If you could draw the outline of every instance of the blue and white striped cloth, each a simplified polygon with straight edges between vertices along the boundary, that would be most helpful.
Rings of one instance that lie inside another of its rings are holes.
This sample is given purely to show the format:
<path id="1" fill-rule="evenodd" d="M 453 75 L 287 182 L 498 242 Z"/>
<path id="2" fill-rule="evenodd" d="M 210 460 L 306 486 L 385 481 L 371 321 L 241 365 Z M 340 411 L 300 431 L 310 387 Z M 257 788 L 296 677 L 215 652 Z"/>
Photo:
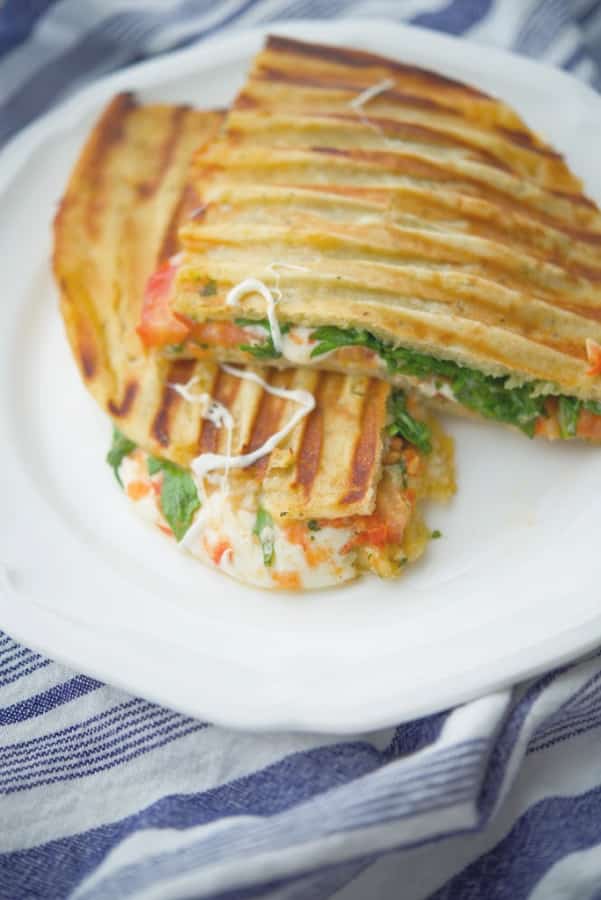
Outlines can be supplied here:
<path id="1" fill-rule="evenodd" d="M 274 900 L 388 900 L 477 900 L 601 899 L 601 654 L 527 684 L 382 733 L 340 739 L 336 736 L 233 733 L 153 705 L 70 671 L 0 635 L 0 896 L 1 900 L 151 898 L 270 898 Z M 558 64 L 601 88 L 601 0 L 294 0 L 0 0 L 0 143 L 65 96 L 104 72 L 226 30 L 293 17 L 386 16 L 504 46 Z"/>

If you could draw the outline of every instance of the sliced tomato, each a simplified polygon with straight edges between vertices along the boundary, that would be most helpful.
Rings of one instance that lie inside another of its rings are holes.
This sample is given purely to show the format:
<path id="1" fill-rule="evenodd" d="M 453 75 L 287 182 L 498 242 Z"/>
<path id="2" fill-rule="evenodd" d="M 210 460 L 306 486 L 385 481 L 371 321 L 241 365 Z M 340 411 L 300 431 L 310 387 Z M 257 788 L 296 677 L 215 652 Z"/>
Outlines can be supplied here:
<path id="1" fill-rule="evenodd" d="M 148 495 L 152 489 L 150 485 L 147 481 L 136 480 L 129 483 L 127 487 L 127 494 L 130 499 L 137 501 Z"/>
<path id="2" fill-rule="evenodd" d="M 231 543 L 225 539 L 221 539 L 210 551 L 210 557 L 215 565 L 219 565 L 227 552 L 232 551 Z"/>
<path id="3" fill-rule="evenodd" d="M 535 435 L 539 437 L 544 437 L 550 440 L 555 440 L 560 438 L 561 434 L 556 413 L 551 414 L 547 417 L 540 417 L 536 420 L 535 427 Z"/>
<path id="4" fill-rule="evenodd" d="M 388 523 L 383 520 L 376 514 L 372 516 L 364 517 L 359 526 L 360 529 L 355 538 L 355 543 L 359 545 L 383 546 L 390 542 L 390 529 Z"/>
<path id="5" fill-rule="evenodd" d="M 402 455 L 405 462 L 407 473 L 410 475 L 417 475 L 421 468 L 422 460 L 421 456 L 414 447 L 410 446 L 403 451 Z"/>
<path id="6" fill-rule="evenodd" d="M 577 425 L 577 436 L 589 440 L 601 441 L 601 416 L 583 408 L 580 413 Z"/>
<path id="7" fill-rule="evenodd" d="M 587 338 L 585 342 L 587 358 L 591 366 L 587 371 L 587 375 L 592 376 L 601 375 L 601 345 L 594 340 L 589 338 Z"/>
<path id="8" fill-rule="evenodd" d="M 253 336 L 236 324 L 228 321 L 211 321 L 192 325 L 191 332 L 191 336 L 199 342 L 210 346 L 231 347 L 237 347 L 242 344 L 246 345 L 252 342 Z"/>
<path id="9" fill-rule="evenodd" d="M 182 343 L 189 334 L 190 329 L 185 320 L 175 314 L 170 307 L 170 296 L 178 267 L 166 262 L 149 278 L 145 290 L 141 318 L 137 331 L 143 342 L 148 347 Z"/>
<path id="10" fill-rule="evenodd" d="M 380 516 L 376 513 L 370 516 L 360 516 L 354 517 L 353 524 L 355 532 L 342 548 L 341 552 L 346 553 L 358 546 L 364 546 L 381 547 L 391 542 L 391 536 L 389 524 Z"/>

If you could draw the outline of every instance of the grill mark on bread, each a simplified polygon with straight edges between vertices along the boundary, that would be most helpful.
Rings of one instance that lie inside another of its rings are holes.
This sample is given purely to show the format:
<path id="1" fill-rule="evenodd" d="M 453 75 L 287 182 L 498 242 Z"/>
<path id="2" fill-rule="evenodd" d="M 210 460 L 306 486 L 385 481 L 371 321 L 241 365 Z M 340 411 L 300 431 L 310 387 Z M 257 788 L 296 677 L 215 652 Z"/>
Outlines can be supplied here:
<path id="1" fill-rule="evenodd" d="M 396 173 L 400 173 L 419 179 L 432 180 L 444 184 L 459 185 L 471 188 L 476 196 L 513 210 L 518 210 L 531 217 L 550 224 L 557 229 L 564 231 L 572 228 L 552 214 L 546 212 L 539 207 L 518 199 L 513 194 L 497 185 L 489 184 L 476 175 L 454 169 L 441 161 L 421 157 L 409 149 L 404 152 L 400 149 L 393 153 L 386 149 L 370 150 L 354 149 L 326 146 L 312 146 L 309 151 L 321 154 L 334 156 L 366 164 Z M 564 193 L 559 195 L 559 199 L 571 203 L 578 195 Z M 542 198 L 550 192 L 538 186 Z M 593 232 L 594 237 L 601 240 L 601 232 Z M 580 205 L 577 198 L 575 204 Z"/>
<path id="2" fill-rule="evenodd" d="M 183 384 L 189 380 L 195 367 L 195 360 L 177 360 L 169 368 L 162 392 L 158 409 L 151 426 L 151 433 L 154 438 L 161 446 L 166 447 L 170 444 L 170 426 L 173 413 L 182 400 L 180 395 L 170 387 L 170 383 Z"/>
<path id="3" fill-rule="evenodd" d="M 108 167 L 107 158 L 125 138 L 125 125 L 128 118 L 138 107 L 133 93 L 127 92 L 116 95 L 106 108 L 94 130 L 92 142 L 87 146 L 76 168 L 76 174 L 84 170 L 89 173 L 88 177 L 95 183 L 95 190 L 89 194 L 87 212 L 85 223 L 88 233 L 92 239 L 98 238 L 100 221 L 105 202 L 104 192 L 102 186 Z"/>
<path id="4" fill-rule="evenodd" d="M 109 412 L 114 416 L 119 418 L 124 417 L 130 412 L 139 388 L 138 382 L 134 380 L 129 380 L 126 385 L 123 397 L 120 403 L 116 403 L 113 399 L 109 400 L 108 405 Z"/>
<path id="5" fill-rule="evenodd" d="M 364 497 L 370 483 L 374 467 L 377 461 L 377 452 L 380 446 L 382 425 L 380 414 L 382 396 L 388 396 L 388 384 L 372 379 L 365 395 L 360 431 L 355 445 L 347 494 L 342 498 L 341 503 L 347 505 L 358 502 Z"/>
<path id="6" fill-rule="evenodd" d="M 316 76 L 315 77 L 298 74 L 291 74 L 266 66 L 262 66 L 255 76 L 258 81 L 272 82 L 302 87 L 312 87 L 320 89 L 341 91 L 357 96 L 365 89 L 364 85 L 349 82 L 332 78 L 327 80 Z M 438 112 L 446 115 L 460 117 L 460 112 L 456 109 L 430 97 L 416 94 L 394 87 L 381 92 L 378 97 L 400 102 L 403 105 L 419 109 Z M 237 97 L 233 109 L 248 108 L 245 102 L 239 106 Z M 252 100 L 252 94 L 245 92 L 242 96 Z"/>
<path id="7" fill-rule="evenodd" d="M 513 142 L 531 151 L 540 155 L 559 160 L 563 160 L 563 156 L 545 143 L 537 139 L 527 131 L 508 127 L 507 126 L 497 125 L 497 130 L 506 136 Z"/>
<path id="8" fill-rule="evenodd" d="M 324 436 L 323 426 L 324 422 L 323 401 L 327 386 L 328 374 L 321 374 L 319 381 L 314 391 L 316 405 L 307 418 L 297 456 L 297 466 L 295 484 L 300 486 L 306 498 L 310 496 L 313 485 L 318 472 L 320 463 Z"/>
<path id="9" fill-rule="evenodd" d="M 434 145 L 467 150 L 473 158 L 508 172 L 514 171 L 507 161 L 501 159 L 493 153 L 465 137 L 463 138 L 454 133 L 447 132 L 442 129 L 411 122 L 405 122 L 394 119 L 369 115 L 369 122 L 372 127 L 381 129 L 386 136 L 405 140 L 428 143 Z M 323 117 L 329 117 L 345 122 L 357 123 L 357 117 L 340 113 L 338 114 L 327 114 Z"/>
<path id="10" fill-rule="evenodd" d="M 157 266 L 161 264 L 177 253 L 180 248 L 178 237 L 178 232 L 180 225 L 190 217 L 193 211 L 199 207 L 200 199 L 198 194 L 193 185 L 187 183 L 183 189 L 178 202 L 174 209 L 173 214 L 164 234 L 160 250 L 157 259 Z"/>
<path id="11" fill-rule="evenodd" d="M 231 410 L 236 399 L 242 380 L 219 369 L 209 393 L 212 399 L 226 408 Z M 220 434 L 225 430 L 217 427 L 212 421 L 205 419 L 200 419 L 200 425 L 198 443 L 198 454 L 217 452 L 220 438 Z"/>
<path id="12" fill-rule="evenodd" d="M 178 106 L 173 108 L 171 112 L 170 125 L 161 148 L 158 152 L 159 162 L 157 170 L 153 177 L 140 183 L 137 187 L 138 194 L 141 199 L 147 200 L 153 196 L 158 189 L 164 177 L 170 166 L 177 148 L 186 117 L 190 109 L 188 106 Z"/>
<path id="13" fill-rule="evenodd" d="M 242 454 L 250 453 L 259 448 L 270 437 L 280 429 L 282 417 L 287 404 L 287 400 L 264 391 L 254 420 L 248 441 L 243 449 Z M 288 387 L 291 379 L 291 373 L 269 372 L 265 380 L 269 383 L 275 384 L 279 387 Z M 263 476 L 267 468 L 270 455 L 265 455 L 248 467 L 247 471 L 255 477 Z"/>
<path id="14" fill-rule="evenodd" d="M 274 35 L 269 35 L 266 42 L 266 51 L 302 56 L 359 68 L 381 67 L 404 76 L 414 76 L 425 84 L 439 88 L 447 88 L 474 98 L 491 99 L 488 95 L 473 87 L 443 75 L 418 67 L 406 64 L 365 51 L 329 45 L 309 43 Z"/>
<path id="15" fill-rule="evenodd" d="M 79 327 L 77 332 L 78 338 L 78 350 L 82 368 L 84 375 L 87 379 L 92 379 L 96 373 L 97 369 L 97 355 L 94 336 L 91 329 Z"/>

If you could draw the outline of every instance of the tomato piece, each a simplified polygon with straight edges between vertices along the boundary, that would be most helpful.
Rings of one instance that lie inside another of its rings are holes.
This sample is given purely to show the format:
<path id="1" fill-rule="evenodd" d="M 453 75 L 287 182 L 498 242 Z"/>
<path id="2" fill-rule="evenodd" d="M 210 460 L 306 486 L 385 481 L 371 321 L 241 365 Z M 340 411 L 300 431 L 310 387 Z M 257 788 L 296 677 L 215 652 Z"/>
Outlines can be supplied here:
<path id="1" fill-rule="evenodd" d="M 341 552 L 344 554 L 358 546 L 363 546 L 367 545 L 375 547 L 381 547 L 391 542 L 391 535 L 389 525 L 379 514 L 375 513 L 369 516 L 360 516 L 354 517 L 353 522 L 355 533 L 342 548 Z"/>
<path id="2" fill-rule="evenodd" d="M 547 417 L 542 416 L 537 419 L 535 425 L 535 435 L 538 437 L 543 437 L 552 440 L 560 439 L 561 435 L 559 424 L 556 413 L 554 413 Z"/>
<path id="3" fill-rule="evenodd" d="M 360 545 L 383 546 L 390 542 L 389 529 L 388 524 L 376 515 L 369 517 L 365 517 L 364 521 L 360 524 L 360 529 L 355 538 L 355 544 Z"/>
<path id="4" fill-rule="evenodd" d="M 585 439 L 592 440 L 601 441 L 601 416 L 583 408 L 580 413 L 577 425 L 577 436 Z"/>
<path id="5" fill-rule="evenodd" d="M 422 462 L 422 457 L 414 447 L 409 446 L 403 451 L 402 455 L 405 462 L 407 473 L 413 476 L 418 474 L 420 470 Z"/>
<path id="6" fill-rule="evenodd" d="M 587 338 L 585 342 L 587 358 L 591 366 L 587 371 L 587 375 L 592 376 L 601 375 L 601 346 L 594 339 Z"/>
<path id="7" fill-rule="evenodd" d="M 188 337 L 190 329 L 186 321 L 172 311 L 170 305 L 170 297 L 176 274 L 178 268 L 166 262 L 149 277 L 145 290 L 140 323 L 136 330 L 146 347 L 180 344 Z"/>
<path id="8" fill-rule="evenodd" d="M 325 518 L 317 520 L 317 523 L 320 528 L 328 527 L 337 528 L 347 528 L 354 525 L 357 517 L 353 516 L 346 516 L 337 518 L 327 519 Z"/>
<path id="9" fill-rule="evenodd" d="M 232 547 L 229 541 L 225 539 L 221 539 L 210 549 L 209 554 L 212 561 L 215 565 L 220 565 L 221 562 L 225 554 L 232 550 Z"/>
<path id="10" fill-rule="evenodd" d="M 229 347 L 237 347 L 242 344 L 246 345 L 252 342 L 253 336 L 236 324 L 228 321 L 213 321 L 195 324 L 191 327 L 191 336 L 201 343 L 212 346 Z"/>
<path id="11" fill-rule="evenodd" d="M 151 490 L 150 485 L 146 482 L 137 480 L 129 483 L 126 490 L 128 497 L 134 501 L 137 501 L 148 495 Z"/>

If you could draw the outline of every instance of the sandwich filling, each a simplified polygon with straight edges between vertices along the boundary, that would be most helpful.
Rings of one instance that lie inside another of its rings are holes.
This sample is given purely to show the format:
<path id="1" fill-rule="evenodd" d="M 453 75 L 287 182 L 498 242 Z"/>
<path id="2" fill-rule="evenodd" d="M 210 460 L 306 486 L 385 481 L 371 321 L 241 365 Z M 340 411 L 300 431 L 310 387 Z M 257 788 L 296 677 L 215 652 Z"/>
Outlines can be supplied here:
<path id="1" fill-rule="evenodd" d="M 322 326 L 313 328 L 279 321 L 276 315 L 277 299 L 265 283 L 254 278 L 246 279 L 227 292 L 227 306 L 238 306 L 246 295 L 257 294 L 265 301 L 267 317 L 262 319 L 237 316 L 233 321 L 211 320 L 196 322 L 172 311 L 171 297 L 178 267 L 172 260 L 151 277 L 147 287 L 139 333 L 147 346 L 162 347 L 170 357 L 201 357 L 215 353 L 224 358 L 308 366 L 344 371 L 350 369 L 389 378 L 394 383 L 410 386 L 426 398 L 449 407 L 461 407 L 482 417 L 515 426 L 528 436 L 543 436 L 552 440 L 578 438 L 595 441 L 601 440 L 601 401 L 566 395 L 554 383 L 509 375 L 494 376 L 453 361 L 387 342 L 367 329 Z M 601 374 L 601 348 L 593 341 L 586 341 L 590 377 Z M 202 289 L 206 296 L 217 294 L 218 285 L 209 280 Z"/>
<path id="2" fill-rule="evenodd" d="M 433 535 L 421 519 L 420 502 L 428 498 L 447 499 L 454 491 L 452 441 L 400 390 L 390 393 L 381 472 L 372 510 L 367 514 L 307 518 L 272 506 L 262 470 L 256 468 L 257 461 L 285 439 L 288 426 L 273 434 L 253 453 L 234 456 L 205 453 L 195 458 L 187 468 L 150 454 L 116 431 L 108 459 L 122 488 L 140 514 L 176 542 L 179 547 L 234 578 L 264 588 L 297 590 L 329 587 L 355 578 L 365 570 L 387 578 L 400 574 L 407 563 L 419 557 Z M 205 414 L 225 428 L 232 427 L 218 405 L 208 397 Z M 299 411 L 307 415 L 306 398 L 291 398 L 299 401 Z M 232 369 L 241 376 L 255 374 Z M 190 394 L 199 401 L 202 395 Z"/>

